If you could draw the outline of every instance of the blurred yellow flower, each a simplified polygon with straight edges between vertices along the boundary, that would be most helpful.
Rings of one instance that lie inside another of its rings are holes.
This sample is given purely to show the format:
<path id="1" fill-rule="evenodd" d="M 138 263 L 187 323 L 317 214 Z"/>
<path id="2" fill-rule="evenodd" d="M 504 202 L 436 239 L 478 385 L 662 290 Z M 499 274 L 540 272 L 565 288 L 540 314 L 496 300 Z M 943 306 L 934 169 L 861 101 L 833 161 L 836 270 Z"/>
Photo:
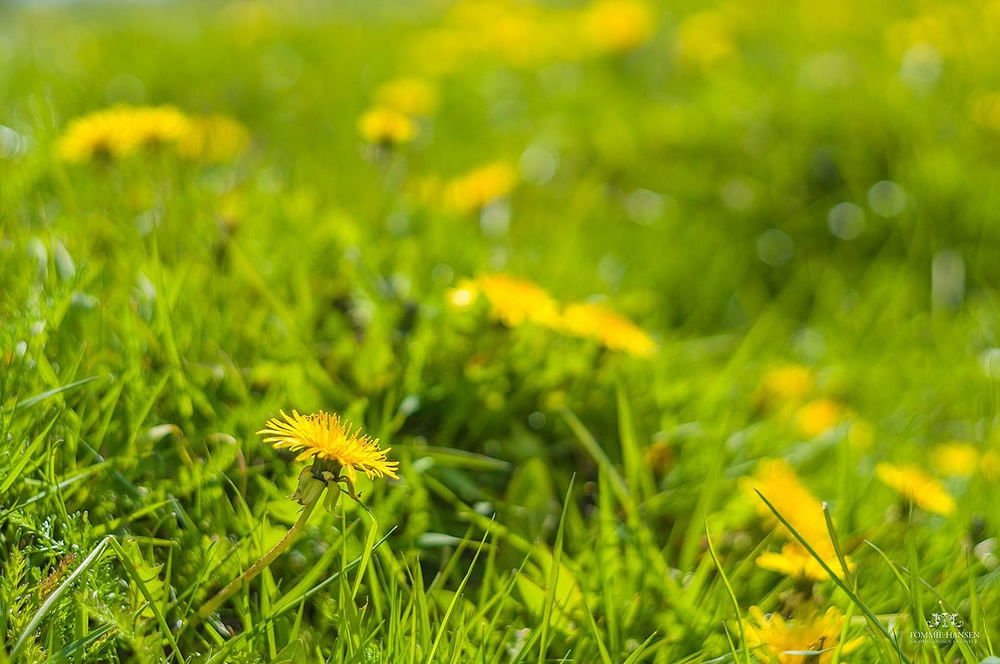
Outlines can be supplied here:
<path id="1" fill-rule="evenodd" d="M 731 22 L 725 14 L 719 11 L 707 11 L 694 14 L 685 19 L 678 28 L 675 45 L 675 56 L 682 65 L 706 68 L 726 59 L 736 53 L 736 47 L 733 39 Z"/>
<path id="2" fill-rule="evenodd" d="M 290 416 L 282 411 L 281 418 L 271 418 L 258 434 L 265 436 L 264 441 L 279 449 L 288 449 L 293 452 L 299 452 L 297 460 L 316 458 L 335 461 L 340 465 L 353 484 L 357 471 L 363 471 L 370 479 L 386 476 L 397 479 L 398 462 L 388 460 L 387 455 L 391 448 L 379 449 L 378 440 L 362 434 L 360 427 L 353 429 L 349 423 L 338 416 L 321 411 L 304 416 L 293 410 Z"/>
<path id="3" fill-rule="evenodd" d="M 945 515 L 953 513 L 957 507 L 954 500 L 937 480 L 923 473 L 919 468 L 909 465 L 896 465 L 885 463 L 881 463 L 876 466 L 876 474 L 882 482 L 895 490 L 907 499 L 929 512 Z"/>
<path id="4" fill-rule="evenodd" d="M 650 357 L 655 354 L 657 346 L 654 340 L 645 332 L 631 321 L 603 305 L 588 303 L 567 304 L 562 316 L 563 328 L 570 333 L 579 336 L 593 338 L 609 349 L 623 351 L 638 357 Z"/>
<path id="5" fill-rule="evenodd" d="M 359 118 L 358 127 L 361 134 L 367 141 L 384 146 L 397 145 L 411 141 L 416 135 L 416 125 L 410 117 L 394 109 L 382 107 L 377 107 L 367 111 Z"/>
<path id="6" fill-rule="evenodd" d="M 782 664 L 826 664 L 831 661 L 843 631 L 845 617 L 838 609 L 831 607 L 822 615 L 804 616 L 798 619 L 787 621 L 778 614 L 764 614 L 759 607 L 753 606 L 748 610 L 754 620 L 748 623 L 747 639 L 752 648 L 764 650 L 768 657 L 767 661 Z M 842 652 L 847 653 L 857 648 L 862 643 L 862 636 L 844 644 Z"/>
<path id="7" fill-rule="evenodd" d="M 756 494 L 756 488 L 809 544 L 824 561 L 836 559 L 836 552 L 827 527 L 822 505 L 801 483 L 793 470 L 783 459 L 772 459 L 761 462 L 753 476 L 740 479 L 740 487 L 753 503 L 760 514 L 769 520 L 773 520 L 773 515 L 770 510 Z M 793 536 L 782 528 L 782 532 L 789 538 Z"/>
<path id="8" fill-rule="evenodd" d="M 845 407 L 841 404 L 833 400 L 825 398 L 819 398 L 804 404 L 796 413 L 794 419 L 796 427 L 801 434 L 811 438 L 816 437 L 826 432 L 841 422 L 847 414 Z"/>
<path id="9" fill-rule="evenodd" d="M 781 552 L 765 552 L 758 557 L 755 562 L 759 567 L 780 573 L 793 578 L 802 578 L 820 581 L 828 579 L 828 575 L 818 561 L 803 547 L 797 542 L 793 543 L 789 542 L 783 545 Z M 824 559 L 825 564 L 836 573 L 841 574 L 843 569 L 837 557 Z M 844 556 L 849 569 L 853 570 L 855 566 L 849 558 Z"/>
<path id="10" fill-rule="evenodd" d="M 815 377 L 813 371 L 808 367 L 798 364 L 785 364 L 770 368 L 763 376 L 758 389 L 758 399 L 767 407 L 779 407 L 791 405 L 797 405 L 803 402 L 815 388 Z"/>
<path id="11" fill-rule="evenodd" d="M 529 322 L 551 328 L 557 327 L 560 320 L 557 302 L 544 290 L 532 282 L 515 278 L 505 274 L 483 275 L 475 279 L 461 282 L 458 287 L 448 292 L 449 303 L 456 308 L 467 308 L 482 294 L 489 303 L 492 316 L 510 327 L 514 327 Z"/>
<path id="12" fill-rule="evenodd" d="M 647 3 L 640 0 L 599 0 L 582 10 L 583 28 L 584 34 L 590 43 L 600 50 L 614 52 L 631 50 L 647 41 L 653 32 L 654 18 L 651 8 Z"/>
<path id="13" fill-rule="evenodd" d="M 517 182 L 517 171 L 507 161 L 497 161 L 476 168 L 451 180 L 445 185 L 444 200 L 449 207 L 464 212 L 479 210 L 494 201 L 510 193 Z"/>
<path id="14" fill-rule="evenodd" d="M 979 454 L 975 445 L 967 442 L 954 441 L 935 446 L 931 451 L 931 460 L 935 469 L 945 475 L 966 477 L 974 474 L 979 463 Z"/>
<path id="15" fill-rule="evenodd" d="M 119 106 L 91 113 L 72 121 L 57 142 L 56 149 L 59 158 L 69 162 L 84 162 L 98 158 L 123 158 L 143 148 L 164 144 L 175 144 L 183 139 L 190 130 L 190 121 L 186 115 L 173 106 Z"/>
<path id="16" fill-rule="evenodd" d="M 422 116 L 432 113 L 438 105 L 438 92 L 434 85 L 426 80 L 418 78 L 399 78 L 387 82 L 381 85 L 376 92 L 376 100 L 381 107 L 391 109 L 407 115 L 416 116 Z"/>
<path id="17" fill-rule="evenodd" d="M 243 125 L 229 116 L 218 114 L 200 116 L 191 116 L 189 120 L 189 129 L 179 142 L 178 149 L 183 156 L 208 162 L 221 162 L 233 159 L 243 151 L 249 142 L 249 133 Z"/>

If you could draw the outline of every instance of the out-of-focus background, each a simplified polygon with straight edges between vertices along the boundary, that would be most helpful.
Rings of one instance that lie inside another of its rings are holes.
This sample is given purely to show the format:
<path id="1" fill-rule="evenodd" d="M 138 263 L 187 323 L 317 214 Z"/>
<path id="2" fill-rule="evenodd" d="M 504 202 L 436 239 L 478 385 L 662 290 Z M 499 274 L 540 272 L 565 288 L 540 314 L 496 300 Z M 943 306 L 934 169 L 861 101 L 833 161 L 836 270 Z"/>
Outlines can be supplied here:
<path id="1" fill-rule="evenodd" d="M 275 2 L 0 3 L 0 602 L 0 656 L 20 661 L 643 662 L 985 661 L 997 636 L 998 404 L 1000 371 L 996 271 L 1000 250 L 1000 2 L 651 2 L 639 1 Z M 297 514 L 291 495 L 301 465 L 262 444 L 255 432 L 281 410 L 340 412 L 391 448 L 402 479 L 359 483 L 375 521 L 350 502 L 313 519 L 298 543 L 204 625 L 185 625 L 207 598 L 282 536 Z M 943 626 L 941 615 L 972 636 L 923 641 L 919 631 Z"/>

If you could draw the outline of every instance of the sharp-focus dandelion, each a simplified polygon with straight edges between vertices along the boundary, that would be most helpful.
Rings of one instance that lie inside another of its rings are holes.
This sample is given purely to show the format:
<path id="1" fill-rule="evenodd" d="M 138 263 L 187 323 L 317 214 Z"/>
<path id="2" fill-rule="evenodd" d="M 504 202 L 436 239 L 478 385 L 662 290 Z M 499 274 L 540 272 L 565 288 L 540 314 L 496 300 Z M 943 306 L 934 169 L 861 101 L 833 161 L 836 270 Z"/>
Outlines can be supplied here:
<path id="1" fill-rule="evenodd" d="M 765 614 L 760 608 L 753 606 L 749 610 L 752 620 L 747 623 L 747 638 L 751 647 L 766 654 L 768 662 L 783 664 L 826 664 L 831 661 L 840 641 L 843 630 L 845 617 L 836 607 L 830 607 L 823 615 L 808 615 L 787 620 L 776 614 Z M 849 653 L 860 645 L 863 639 L 859 637 L 843 644 L 841 653 Z"/>
<path id="2" fill-rule="evenodd" d="M 881 481 L 896 491 L 902 496 L 928 512 L 947 516 L 956 510 L 956 502 L 939 481 L 927 475 L 917 467 L 909 465 L 896 465 L 885 463 L 881 463 L 876 466 L 876 474 Z"/>
<path id="3" fill-rule="evenodd" d="M 279 449 L 287 449 L 297 453 L 296 460 L 312 460 L 312 465 L 302 470 L 294 497 L 303 507 L 298 519 L 285 535 L 270 550 L 243 573 L 224 587 L 202 606 L 190 624 L 194 624 L 212 614 L 228 598 L 257 575 L 292 544 L 305 525 L 324 492 L 328 491 L 326 501 L 327 509 L 333 509 L 341 493 L 340 482 L 344 483 L 349 496 L 360 503 L 354 484 L 359 470 L 372 479 L 383 477 L 397 478 L 398 462 L 387 460 L 389 448 L 381 449 L 377 440 L 362 433 L 360 427 L 356 429 L 338 415 L 321 411 L 308 415 L 301 415 L 293 409 L 291 416 L 283 412 L 280 418 L 271 418 L 258 433 L 264 436 L 264 441 Z"/>
<path id="4" fill-rule="evenodd" d="M 596 339 L 600 343 L 611 350 L 622 351 L 637 357 L 647 358 L 656 354 L 657 343 L 644 331 L 628 319 L 607 307 L 599 304 L 587 303 L 574 303 L 566 306 L 562 316 L 563 327 L 568 332 L 574 335 Z"/>
<path id="5" fill-rule="evenodd" d="M 367 111 L 359 118 L 358 125 L 359 132 L 368 142 L 385 147 L 403 144 L 411 141 L 415 138 L 417 131 L 416 123 L 407 115 L 391 108 L 377 107 Z"/>
<path id="6" fill-rule="evenodd" d="M 471 305 L 480 295 L 484 296 L 490 306 L 491 315 L 506 325 L 514 328 L 528 322 L 550 328 L 558 328 L 560 321 L 559 308 L 557 303 L 548 292 L 531 282 L 515 278 L 505 274 L 482 275 L 474 280 L 463 282 L 448 294 L 449 301 L 455 308 L 465 308 Z"/>
<path id="7" fill-rule="evenodd" d="M 453 179 L 446 184 L 444 192 L 444 201 L 448 207 L 461 212 L 476 211 L 509 194 L 514 188 L 518 181 L 517 171 L 506 161 L 498 161 L 474 169 L 463 175 Z"/>
<path id="8" fill-rule="evenodd" d="M 281 417 L 268 420 L 265 427 L 257 433 L 265 436 L 263 440 L 277 449 L 286 449 L 297 453 L 297 460 L 317 459 L 335 462 L 353 483 L 358 470 L 373 479 L 385 476 L 397 479 L 398 462 L 386 459 L 390 448 L 380 449 L 378 440 L 362 433 L 360 427 L 355 429 L 338 415 L 321 411 L 310 415 L 302 415 L 293 409 L 291 416 L 282 412 Z"/>
<path id="9" fill-rule="evenodd" d="M 84 162 L 96 159 L 112 159 L 123 158 L 144 148 L 170 144 L 175 145 L 186 137 L 190 129 L 190 119 L 178 109 L 169 105 L 158 106 L 118 106 L 89 114 L 72 121 L 56 144 L 56 150 L 59 157 L 67 162 Z"/>

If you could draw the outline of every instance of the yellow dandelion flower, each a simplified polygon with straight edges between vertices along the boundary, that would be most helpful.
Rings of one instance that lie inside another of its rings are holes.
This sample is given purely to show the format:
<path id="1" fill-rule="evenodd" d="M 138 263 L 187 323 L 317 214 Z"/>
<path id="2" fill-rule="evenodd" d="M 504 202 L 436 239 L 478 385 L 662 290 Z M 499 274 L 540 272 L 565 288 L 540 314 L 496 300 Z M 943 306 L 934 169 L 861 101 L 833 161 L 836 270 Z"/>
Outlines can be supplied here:
<path id="1" fill-rule="evenodd" d="M 957 441 L 937 445 L 931 452 L 931 459 L 935 469 L 946 475 L 967 477 L 974 474 L 979 463 L 979 454 L 977 448 L 972 443 Z"/>
<path id="2" fill-rule="evenodd" d="M 241 153 L 249 142 L 249 133 L 243 125 L 231 117 L 218 114 L 191 117 L 189 130 L 179 143 L 178 150 L 184 157 L 217 163 L 231 160 Z"/>
<path id="3" fill-rule="evenodd" d="M 647 41 L 653 32 L 654 20 L 652 10 L 648 4 L 639 0 L 600 0 L 583 10 L 583 27 L 586 38 L 599 50 L 613 52 L 625 51 L 633 49 Z"/>
<path id="4" fill-rule="evenodd" d="M 767 652 L 768 661 L 780 664 L 801 664 L 805 663 L 826 664 L 831 661 L 840 639 L 844 623 L 844 615 L 833 606 L 822 615 L 804 616 L 800 619 L 787 621 L 778 614 L 765 614 L 759 607 L 753 606 L 748 610 L 753 620 L 748 622 L 747 639 L 752 648 Z M 857 648 L 863 641 L 860 637 L 844 644 L 842 652 L 847 653 Z"/>
<path id="5" fill-rule="evenodd" d="M 910 465 L 896 465 L 885 463 L 881 463 L 876 466 L 876 474 L 881 481 L 926 511 L 943 515 L 952 514 L 956 508 L 956 503 L 940 482 L 924 473 L 917 467 Z"/>
<path id="6" fill-rule="evenodd" d="M 755 489 L 760 491 L 774 507 L 809 544 L 824 561 L 836 559 L 836 553 L 828 531 L 822 505 L 801 482 L 793 470 L 783 459 L 764 460 L 758 467 L 754 476 L 740 479 L 740 485 L 745 494 L 751 499 L 760 514 L 769 519 L 773 518 L 771 511 L 756 494 Z M 791 533 L 787 533 L 788 538 L 792 537 Z"/>
<path id="7" fill-rule="evenodd" d="M 777 572 L 793 578 L 803 578 L 819 581 L 826 580 L 829 576 L 817 560 L 806 549 L 797 543 L 786 543 L 782 548 L 781 552 L 765 552 L 758 557 L 755 562 L 761 568 Z M 824 563 L 837 574 L 843 572 L 838 558 L 824 559 Z M 853 570 L 855 566 L 851 560 L 845 556 L 845 561 L 849 569 Z"/>
<path id="8" fill-rule="evenodd" d="M 847 413 L 843 405 L 831 399 L 821 398 L 809 402 L 804 405 L 796 412 L 794 420 L 797 429 L 802 435 L 813 438 L 823 434 L 841 422 Z"/>
<path id="9" fill-rule="evenodd" d="M 485 297 L 491 307 L 491 315 L 511 328 L 529 322 L 551 328 L 557 327 L 559 320 L 558 306 L 555 300 L 542 288 L 531 282 L 515 278 L 505 274 L 483 275 L 472 281 L 464 281 L 447 295 L 450 303 L 458 308 L 468 307 L 481 294 Z"/>
<path id="10" fill-rule="evenodd" d="M 176 143 L 184 138 L 189 130 L 189 118 L 173 106 L 165 105 L 153 107 L 140 107 L 118 106 L 89 114 L 72 121 L 57 142 L 56 149 L 59 158 L 69 162 L 83 162 L 98 158 L 122 158 L 143 148 L 163 144 Z"/>
<path id="11" fill-rule="evenodd" d="M 590 303 L 578 303 L 568 305 L 563 312 L 562 320 L 564 329 L 574 335 L 596 339 L 608 349 L 623 351 L 638 357 L 650 357 L 655 354 L 657 347 L 656 343 L 649 335 L 627 318 L 602 305 Z"/>
<path id="12" fill-rule="evenodd" d="M 423 79 L 415 78 L 400 78 L 386 82 L 379 87 L 376 93 L 376 99 L 380 106 L 391 109 L 407 115 L 422 116 L 432 113 L 438 105 L 438 93 L 436 88 L 429 82 Z"/>
<path id="13" fill-rule="evenodd" d="M 323 411 L 308 415 L 301 415 L 295 409 L 290 416 L 282 411 L 281 418 L 271 418 L 258 434 L 265 436 L 264 441 L 279 449 L 288 449 L 293 452 L 298 452 L 297 460 L 316 458 L 335 461 L 341 465 L 349 479 L 353 482 L 356 477 L 356 471 L 362 471 L 370 478 L 386 476 L 397 479 L 398 462 L 388 460 L 387 455 L 391 448 L 379 449 L 378 440 L 361 433 L 360 427 L 354 430 L 351 425 L 336 414 L 329 414 Z"/>
<path id="14" fill-rule="evenodd" d="M 803 402 L 815 388 L 815 374 L 809 367 L 797 364 L 784 364 L 768 369 L 762 378 L 758 390 L 758 400 L 764 405 L 770 407 L 778 407 L 790 405 L 797 405 Z"/>
<path id="15" fill-rule="evenodd" d="M 411 141 L 416 135 L 416 125 L 410 117 L 394 109 L 382 107 L 376 107 L 365 112 L 358 121 L 358 128 L 363 137 L 369 142 L 386 146 L 401 144 Z"/>
<path id="16" fill-rule="evenodd" d="M 449 207 L 461 212 L 466 212 L 478 210 L 511 192 L 517 183 L 517 171 L 507 161 L 497 161 L 474 169 L 467 173 L 451 180 L 445 185 L 444 200 Z"/>

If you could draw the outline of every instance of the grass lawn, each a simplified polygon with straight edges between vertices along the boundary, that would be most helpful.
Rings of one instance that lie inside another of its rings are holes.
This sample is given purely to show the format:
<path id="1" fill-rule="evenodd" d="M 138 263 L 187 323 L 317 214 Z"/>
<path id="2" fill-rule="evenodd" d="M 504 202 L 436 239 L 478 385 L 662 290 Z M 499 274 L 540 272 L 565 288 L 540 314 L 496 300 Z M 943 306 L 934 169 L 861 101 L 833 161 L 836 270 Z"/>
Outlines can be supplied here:
<path id="1" fill-rule="evenodd" d="M 1000 27 L 998 2 L 718 2 L 623 0 L 363 2 L 0 2 L 0 662 L 573 663 L 1000 664 L 1000 421 Z"/>

